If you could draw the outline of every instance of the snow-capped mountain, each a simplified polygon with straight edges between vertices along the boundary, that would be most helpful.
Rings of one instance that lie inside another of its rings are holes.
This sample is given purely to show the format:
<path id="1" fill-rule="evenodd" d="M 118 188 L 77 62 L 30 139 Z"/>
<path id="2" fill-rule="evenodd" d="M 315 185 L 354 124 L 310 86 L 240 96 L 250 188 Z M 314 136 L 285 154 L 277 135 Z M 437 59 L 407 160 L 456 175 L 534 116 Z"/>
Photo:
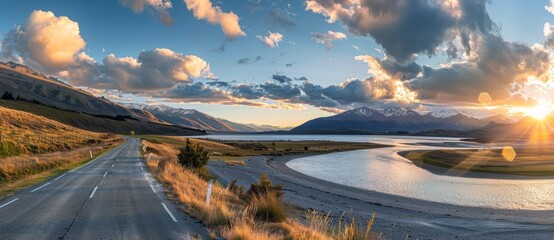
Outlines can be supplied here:
<path id="1" fill-rule="evenodd" d="M 492 122 L 501 123 L 509 123 L 509 118 L 505 116 L 497 115 L 482 119 L 477 118 L 468 113 L 452 110 L 448 110 L 444 109 L 424 114 L 421 114 L 409 108 L 397 108 L 376 109 L 363 106 L 359 108 L 349 110 L 334 116 L 314 119 L 307 122 L 291 130 L 294 132 L 332 132 L 343 131 L 380 132 L 395 132 L 400 131 L 413 132 L 440 129 L 447 130 L 466 131 L 481 128 Z"/>
<path id="2" fill-rule="evenodd" d="M 150 105 L 133 103 L 135 104 L 126 104 L 127 107 L 133 109 L 137 109 L 149 112 L 159 119 L 166 122 L 176 125 L 186 127 L 199 128 L 207 131 L 218 132 L 257 132 L 266 131 L 289 130 L 287 129 L 272 126 L 249 124 L 245 124 L 237 123 L 223 119 L 214 117 L 193 109 L 188 109 L 176 108 L 164 105 Z"/>
<path id="3" fill-rule="evenodd" d="M 459 111 L 455 110 L 443 109 L 439 110 L 438 110 L 428 113 L 428 114 L 436 118 L 447 118 L 460 114 L 468 115 L 469 117 L 469 114 Z"/>

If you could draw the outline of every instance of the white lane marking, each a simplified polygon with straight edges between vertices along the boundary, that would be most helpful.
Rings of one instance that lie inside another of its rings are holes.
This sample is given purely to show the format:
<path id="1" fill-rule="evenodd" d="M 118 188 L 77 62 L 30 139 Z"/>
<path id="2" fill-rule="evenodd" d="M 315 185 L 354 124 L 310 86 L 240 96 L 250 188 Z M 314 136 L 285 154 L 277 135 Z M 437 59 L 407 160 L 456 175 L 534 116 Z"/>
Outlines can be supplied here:
<path id="1" fill-rule="evenodd" d="M 176 218 L 174 216 L 169 210 L 165 204 L 163 203 L 161 203 L 165 210 L 172 219 L 174 222 L 178 222 Z"/>
<path id="2" fill-rule="evenodd" d="M 103 178 L 105 178 L 108 172 L 107 170 L 103 176 Z"/>
<path id="3" fill-rule="evenodd" d="M 0 206 L 0 208 L 2 208 L 18 200 L 19 200 L 19 198 L 15 198 L 17 199 L 11 200 L 11 201 L 4 204 Z"/>
<path id="4" fill-rule="evenodd" d="M 154 188 L 150 183 L 149 185 L 154 193 L 156 193 L 156 192 Z"/>
<path id="5" fill-rule="evenodd" d="M 146 180 L 149 180 L 148 177 L 149 176 L 145 173 L 144 175 Z"/>
<path id="6" fill-rule="evenodd" d="M 140 167 L 142 171 L 144 171 L 143 167 L 142 166 Z"/>
<path id="7" fill-rule="evenodd" d="M 67 174 L 64 174 L 54 179 L 54 181 L 56 181 L 65 176 Z"/>
<path id="8" fill-rule="evenodd" d="M 111 167 L 112 167 L 113 169 L 114 165 L 113 163 Z"/>
<path id="9" fill-rule="evenodd" d="M 93 198 L 94 195 L 98 188 L 98 186 L 95 186 L 95 187 L 89 197 L 89 198 Z"/>
<path id="10" fill-rule="evenodd" d="M 50 184 L 50 182 L 47 183 L 31 191 L 31 193 L 32 193 L 39 190 L 44 187 Z"/>

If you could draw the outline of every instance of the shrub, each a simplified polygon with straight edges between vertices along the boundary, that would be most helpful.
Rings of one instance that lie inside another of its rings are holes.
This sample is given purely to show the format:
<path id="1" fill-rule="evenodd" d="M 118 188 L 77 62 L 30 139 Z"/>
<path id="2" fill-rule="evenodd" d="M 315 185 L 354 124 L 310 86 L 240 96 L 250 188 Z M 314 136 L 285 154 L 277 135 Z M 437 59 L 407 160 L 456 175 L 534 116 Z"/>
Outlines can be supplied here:
<path id="1" fill-rule="evenodd" d="M 7 91 L 5 92 L 4 93 L 1 98 L 3 100 L 15 100 L 14 95 L 13 97 L 13 93 Z"/>
<path id="2" fill-rule="evenodd" d="M 269 193 L 275 193 L 276 197 L 280 198 L 280 197 L 284 195 L 283 189 L 284 185 L 280 184 L 276 185 L 274 185 L 267 174 L 261 174 L 259 183 L 253 183 L 250 187 L 250 188 L 246 193 L 246 198 L 250 198 L 257 195 L 266 195 Z"/>
<path id="3" fill-rule="evenodd" d="M 190 169 L 199 169 L 207 164 L 209 159 L 209 153 L 201 146 L 197 144 L 193 144 L 187 139 L 184 147 L 180 148 L 179 154 L 177 155 L 179 163 L 183 166 Z"/>

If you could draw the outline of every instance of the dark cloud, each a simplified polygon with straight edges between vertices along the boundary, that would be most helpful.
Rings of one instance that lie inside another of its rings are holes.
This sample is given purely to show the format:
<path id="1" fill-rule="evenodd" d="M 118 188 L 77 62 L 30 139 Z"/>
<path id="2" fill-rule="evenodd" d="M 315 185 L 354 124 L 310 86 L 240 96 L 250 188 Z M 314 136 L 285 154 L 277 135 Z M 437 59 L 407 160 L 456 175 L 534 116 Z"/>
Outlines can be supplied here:
<path id="1" fill-rule="evenodd" d="M 293 67 L 294 64 L 292 63 L 286 63 L 285 66 L 288 67 Z"/>
<path id="2" fill-rule="evenodd" d="M 246 64 L 250 63 L 251 59 L 249 58 L 242 58 L 238 60 L 237 63 L 238 64 Z"/>
<path id="3" fill-rule="evenodd" d="M 255 85 L 251 84 L 242 84 L 235 86 L 231 89 L 231 93 L 236 96 L 240 98 L 248 99 L 252 100 L 254 99 L 258 99 L 264 96 L 264 92 Z"/>
<path id="4" fill-rule="evenodd" d="M 341 21 L 351 33 L 362 36 L 370 35 L 384 48 L 387 54 L 399 61 L 403 62 L 413 59 L 414 54 L 420 54 L 435 55 L 437 47 L 447 40 L 452 39 L 451 32 L 457 30 L 461 36 L 462 42 L 466 51 L 469 47 L 469 35 L 477 31 L 487 33 L 493 29 L 494 25 L 486 10 L 486 0 L 461 0 L 459 6 L 448 6 L 446 2 L 422 0 L 392 0 L 388 1 L 374 0 L 361 1 L 360 6 L 352 1 L 334 0 L 309 0 L 307 9 L 327 16 L 330 21 Z"/>
<path id="5" fill-rule="evenodd" d="M 308 81 L 308 79 L 306 77 L 302 76 L 303 77 L 295 78 L 295 80 L 300 81 Z"/>
<path id="6" fill-rule="evenodd" d="M 209 81 L 211 82 L 206 82 L 206 85 L 218 87 L 223 88 L 228 88 L 230 85 L 230 83 L 222 81 Z"/>
<path id="7" fill-rule="evenodd" d="M 276 81 L 280 83 L 287 83 L 292 81 L 292 79 L 284 75 L 278 74 L 274 74 L 273 76 L 272 74 L 272 78 L 275 82 Z"/>
<path id="8" fill-rule="evenodd" d="M 291 98 L 299 96 L 301 93 L 300 89 L 296 86 L 289 84 L 277 84 L 269 82 L 264 84 L 259 85 L 260 88 L 264 90 L 264 97 L 276 100 L 290 99 Z"/>
<path id="9" fill-rule="evenodd" d="M 254 58 L 253 59 L 248 57 L 239 59 L 237 62 L 237 64 L 242 64 L 244 65 L 257 62 L 263 60 L 263 57 L 259 55 Z"/>
<path id="10" fill-rule="evenodd" d="M 224 91 L 208 87 L 201 82 L 195 82 L 197 83 L 180 84 L 173 88 L 162 91 L 157 92 L 153 94 L 153 97 L 168 98 L 175 99 L 179 99 L 179 101 L 194 102 L 218 103 L 219 102 L 232 101 L 232 97 Z"/>
<path id="11" fill-rule="evenodd" d="M 446 66 L 435 69 L 428 67 L 424 67 L 421 76 L 410 81 L 410 88 L 417 92 L 422 100 L 447 100 L 461 102 L 474 102 L 480 92 L 488 92 L 494 100 L 502 100 L 510 98 L 510 90 L 513 84 L 527 82 L 527 77 L 532 76 L 540 78 L 545 78 L 549 68 L 549 54 L 541 48 L 531 48 L 519 43 L 510 43 L 495 35 L 486 35 L 479 41 L 483 42 L 476 51 L 477 56 L 469 61 L 452 63 Z"/>
<path id="12" fill-rule="evenodd" d="M 401 80 L 406 80 L 415 78 L 420 71 L 421 73 L 422 67 L 414 61 L 412 61 L 405 63 L 400 63 L 395 60 L 391 58 L 386 58 L 382 59 L 375 59 L 385 71 L 392 76 Z"/>
<path id="13" fill-rule="evenodd" d="M 270 12 L 266 21 L 268 25 L 272 28 L 281 28 L 285 29 L 290 30 L 294 29 L 296 27 L 296 23 L 291 20 L 288 16 L 285 16 L 278 11 L 276 10 Z"/>

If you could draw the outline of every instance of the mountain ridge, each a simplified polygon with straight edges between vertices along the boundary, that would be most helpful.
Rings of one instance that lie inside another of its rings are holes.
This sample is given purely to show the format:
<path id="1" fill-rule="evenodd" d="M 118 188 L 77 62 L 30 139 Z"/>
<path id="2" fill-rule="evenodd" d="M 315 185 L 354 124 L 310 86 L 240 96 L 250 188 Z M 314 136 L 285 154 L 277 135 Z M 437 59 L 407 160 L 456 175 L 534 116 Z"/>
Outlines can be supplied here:
<path id="1" fill-rule="evenodd" d="M 379 109 L 364 106 L 343 112 L 333 116 L 313 119 L 306 122 L 292 129 L 291 132 L 304 132 L 306 133 L 343 131 L 348 130 L 352 131 L 373 132 L 377 133 L 382 132 L 415 132 L 441 129 L 445 130 L 462 131 L 467 131 L 482 128 L 491 122 L 506 123 L 512 123 L 510 119 L 501 115 L 492 116 L 480 119 L 459 111 L 449 110 L 443 110 L 421 114 L 409 108 L 402 108 L 398 107 Z"/>
<path id="2" fill-rule="evenodd" d="M 138 109 L 152 113 L 155 117 L 169 123 L 180 126 L 195 128 L 201 128 L 207 131 L 216 132 L 252 132 L 275 131 L 283 130 L 286 129 L 273 126 L 237 123 L 221 118 L 215 117 L 194 109 L 177 108 L 165 105 L 152 105 L 137 103 L 131 103 L 129 104 L 123 104 L 131 109 Z"/>

